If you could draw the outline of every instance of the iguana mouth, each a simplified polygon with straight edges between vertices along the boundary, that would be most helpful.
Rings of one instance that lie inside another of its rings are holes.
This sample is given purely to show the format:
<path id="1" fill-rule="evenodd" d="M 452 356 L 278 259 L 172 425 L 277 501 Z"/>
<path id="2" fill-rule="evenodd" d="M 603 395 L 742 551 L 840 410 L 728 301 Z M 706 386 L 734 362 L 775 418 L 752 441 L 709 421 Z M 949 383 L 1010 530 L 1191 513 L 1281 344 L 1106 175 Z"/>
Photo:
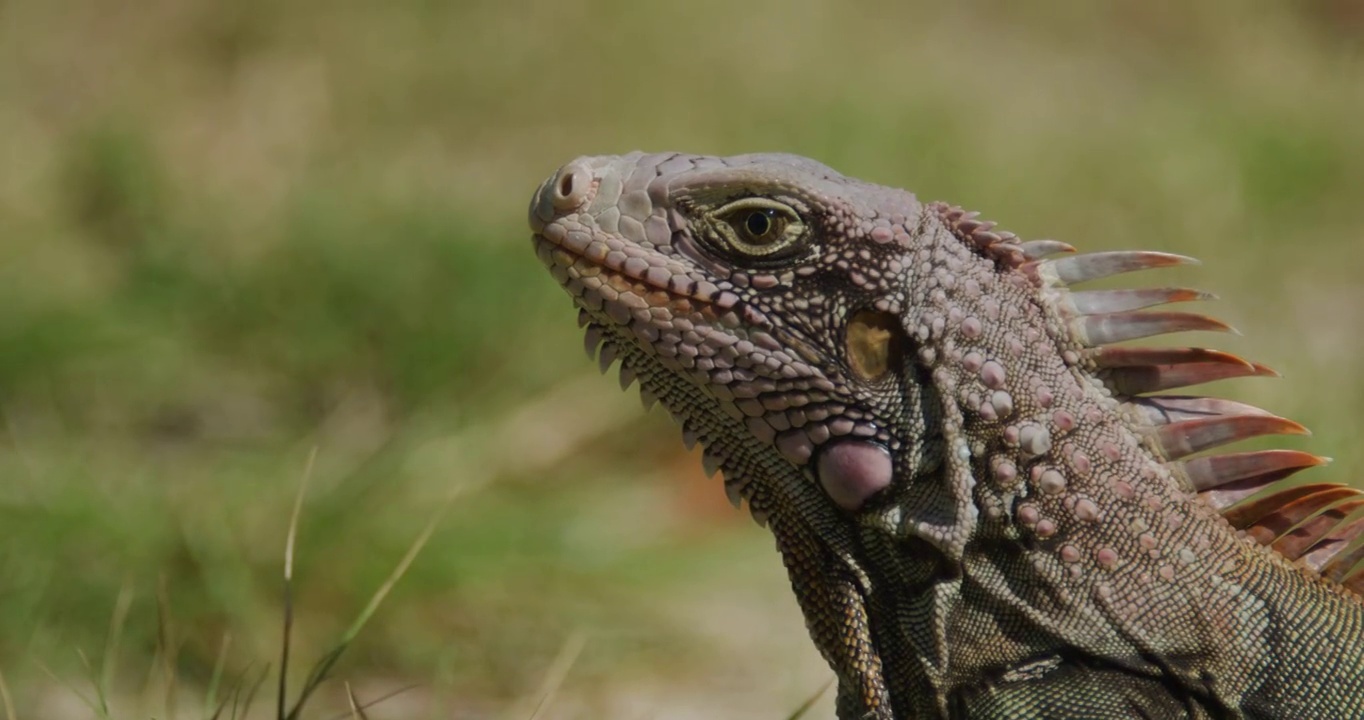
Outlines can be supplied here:
<path id="1" fill-rule="evenodd" d="M 666 311 L 665 319 L 694 312 L 701 313 L 708 321 L 721 323 L 730 327 L 740 327 L 740 316 L 751 325 L 768 324 L 761 314 L 744 303 L 735 293 L 721 289 L 707 281 L 696 281 L 651 260 L 637 249 L 633 255 L 612 248 L 610 240 L 603 240 L 586 231 L 570 231 L 556 222 L 533 236 L 537 256 L 554 277 L 574 298 L 578 304 L 592 311 L 614 313 L 611 318 L 622 324 L 628 324 L 631 317 L 655 307 Z M 586 296 L 589 289 L 602 297 L 601 307 L 591 307 Z"/>

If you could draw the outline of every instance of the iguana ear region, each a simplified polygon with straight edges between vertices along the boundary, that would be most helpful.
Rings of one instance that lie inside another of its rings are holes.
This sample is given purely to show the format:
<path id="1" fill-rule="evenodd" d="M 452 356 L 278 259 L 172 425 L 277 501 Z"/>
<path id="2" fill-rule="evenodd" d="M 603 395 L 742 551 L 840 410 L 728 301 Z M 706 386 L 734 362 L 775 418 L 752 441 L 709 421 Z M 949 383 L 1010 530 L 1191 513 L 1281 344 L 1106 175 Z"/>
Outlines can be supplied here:
<path id="1" fill-rule="evenodd" d="M 894 314 L 871 310 L 860 310 L 851 317 L 845 332 L 845 360 L 855 376 L 864 381 L 875 382 L 900 366 L 908 340 Z"/>
<path id="2" fill-rule="evenodd" d="M 893 477 L 893 465 L 889 450 L 877 443 L 860 440 L 845 440 L 831 443 L 820 450 L 816 470 L 819 481 L 827 494 L 839 507 L 849 511 L 858 511 L 870 497 L 891 484 Z"/>

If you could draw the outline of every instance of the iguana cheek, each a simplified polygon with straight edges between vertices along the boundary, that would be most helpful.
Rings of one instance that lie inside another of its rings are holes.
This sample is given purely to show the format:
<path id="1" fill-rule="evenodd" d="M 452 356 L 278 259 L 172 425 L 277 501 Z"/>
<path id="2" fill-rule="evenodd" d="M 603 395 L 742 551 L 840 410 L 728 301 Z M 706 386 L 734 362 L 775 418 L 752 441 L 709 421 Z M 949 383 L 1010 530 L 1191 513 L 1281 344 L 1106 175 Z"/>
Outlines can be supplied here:
<path id="1" fill-rule="evenodd" d="M 820 450 L 816 470 L 821 486 L 833 501 L 842 508 L 849 511 L 858 511 L 869 497 L 890 485 L 893 478 L 893 466 L 890 454 L 883 446 L 870 442 L 850 440 L 832 444 Z"/>

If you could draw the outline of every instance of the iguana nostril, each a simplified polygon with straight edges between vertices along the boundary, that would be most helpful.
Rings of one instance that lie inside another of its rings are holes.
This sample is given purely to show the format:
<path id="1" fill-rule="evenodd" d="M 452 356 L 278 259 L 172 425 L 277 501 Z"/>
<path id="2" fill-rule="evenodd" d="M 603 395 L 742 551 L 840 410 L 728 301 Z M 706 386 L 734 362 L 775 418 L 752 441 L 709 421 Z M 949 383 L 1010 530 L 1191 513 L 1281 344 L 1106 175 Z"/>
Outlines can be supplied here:
<path id="1" fill-rule="evenodd" d="M 580 207 L 588 200 L 594 184 L 591 170 L 579 161 L 574 161 L 563 167 L 559 172 L 553 186 L 552 202 L 555 208 L 560 211 L 574 210 Z"/>

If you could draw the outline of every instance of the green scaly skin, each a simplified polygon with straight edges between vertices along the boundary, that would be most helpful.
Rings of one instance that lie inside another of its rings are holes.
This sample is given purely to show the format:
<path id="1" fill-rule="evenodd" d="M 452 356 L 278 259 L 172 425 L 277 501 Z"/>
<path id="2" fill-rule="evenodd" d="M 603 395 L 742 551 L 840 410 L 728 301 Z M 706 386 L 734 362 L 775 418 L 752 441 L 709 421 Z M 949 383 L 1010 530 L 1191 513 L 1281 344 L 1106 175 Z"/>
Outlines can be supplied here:
<path id="1" fill-rule="evenodd" d="M 811 635 L 839 679 L 839 718 L 1333 718 L 1364 717 L 1364 606 L 1359 597 L 1242 535 L 1197 494 L 1188 469 L 1145 413 L 1152 403 L 1128 394 L 1095 357 L 1109 330 L 1083 323 L 1063 265 L 1039 258 L 1058 244 L 1021 243 L 945 205 L 921 203 L 909 192 L 854 181 L 810 160 L 781 154 L 720 158 L 669 154 L 574 159 L 540 187 L 529 209 L 537 255 L 582 310 L 590 346 L 669 410 L 724 474 L 726 491 L 773 531 Z"/>

